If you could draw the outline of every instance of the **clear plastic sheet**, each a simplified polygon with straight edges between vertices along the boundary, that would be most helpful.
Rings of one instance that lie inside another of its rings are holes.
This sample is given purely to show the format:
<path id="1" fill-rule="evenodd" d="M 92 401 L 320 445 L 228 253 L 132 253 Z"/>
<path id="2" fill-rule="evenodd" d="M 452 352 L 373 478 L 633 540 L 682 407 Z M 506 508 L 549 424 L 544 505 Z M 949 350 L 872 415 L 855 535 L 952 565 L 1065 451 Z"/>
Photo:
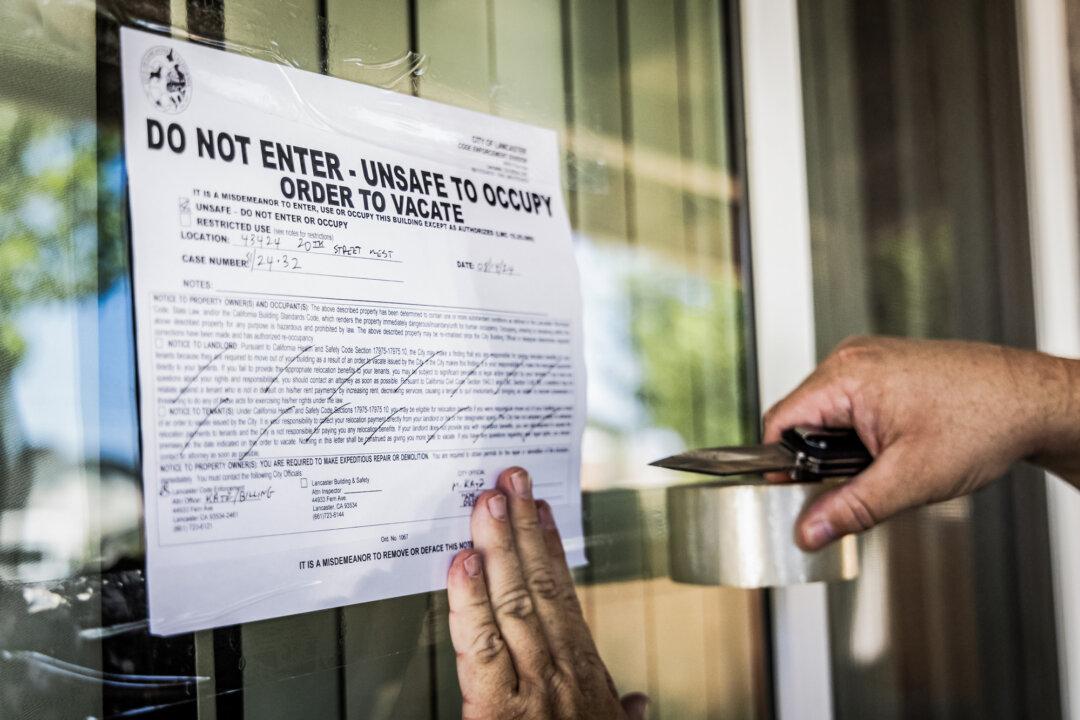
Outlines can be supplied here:
<path id="1" fill-rule="evenodd" d="M 301 59 L 290 53 L 272 36 L 265 36 L 265 42 L 243 42 L 213 37 L 168 23 L 154 21 L 170 3 L 159 0 L 99 0 L 13 0 L 4 14 L 5 20 L 19 30 L 5 39 L 16 39 L 28 46 L 66 47 L 75 52 L 86 39 L 85 33 L 72 32 L 74 28 L 86 27 L 88 17 L 161 34 L 302 69 L 309 69 Z M 334 59 L 335 63 L 349 68 L 351 79 L 386 89 L 399 89 L 410 80 L 424 75 L 428 62 L 426 54 L 407 51 L 396 57 L 371 59 L 351 50 Z M 255 6 L 255 13 L 264 15 L 261 23 L 258 17 L 248 19 L 253 26 L 273 24 L 281 19 L 281 3 L 267 3 Z M 326 19 L 321 17 L 319 31 L 325 34 Z M 109 57 L 115 60 L 117 54 L 110 52 Z M 221 8 L 209 12 L 224 13 Z"/>
<path id="2" fill-rule="evenodd" d="M 210 682 L 209 676 L 141 671 L 139 659 L 148 640 L 145 612 L 145 583 L 141 569 L 77 576 L 61 580 L 32 583 L 3 583 L 0 587 L 0 643 L 0 695 L 7 717 L 32 717 L 33 704 L 44 697 L 83 698 L 107 691 L 118 705 L 138 708 L 171 706 L 188 702 L 195 696 L 197 684 Z M 185 641 L 159 641 L 153 652 L 184 654 Z M 40 716 L 62 716 L 61 706 Z M 107 627 L 100 624 L 106 617 L 110 619 Z"/>

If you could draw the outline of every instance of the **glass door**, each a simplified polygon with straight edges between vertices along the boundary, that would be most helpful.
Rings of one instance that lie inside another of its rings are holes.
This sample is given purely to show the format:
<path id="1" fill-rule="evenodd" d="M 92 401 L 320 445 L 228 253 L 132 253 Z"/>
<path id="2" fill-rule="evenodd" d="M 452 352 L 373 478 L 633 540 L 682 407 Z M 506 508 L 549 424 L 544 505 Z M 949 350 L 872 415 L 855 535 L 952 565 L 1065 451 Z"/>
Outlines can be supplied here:
<path id="1" fill-rule="evenodd" d="M 117 58 L 118 27 L 130 24 L 276 62 L 554 129 L 560 138 L 585 306 L 589 415 L 582 472 L 589 565 L 578 573 L 578 591 L 600 651 L 621 691 L 645 691 L 657 718 L 753 718 L 771 715 L 767 620 L 762 593 L 674 584 L 668 577 L 664 487 L 685 479 L 645 464 L 687 446 L 749 441 L 758 431 L 742 183 L 737 15 L 732 4 L 718 0 L 507 0 L 480 2 L 457 0 L 178 0 L 159 4 L 120 0 L 51 3 L 26 1 L 0 8 L 0 327 L 0 714 L 5 717 L 352 718 L 452 718 L 460 715 L 460 696 L 446 622 L 446 593 L 435 592 L 166 638 L 147 633 L 132 317 Z"/>

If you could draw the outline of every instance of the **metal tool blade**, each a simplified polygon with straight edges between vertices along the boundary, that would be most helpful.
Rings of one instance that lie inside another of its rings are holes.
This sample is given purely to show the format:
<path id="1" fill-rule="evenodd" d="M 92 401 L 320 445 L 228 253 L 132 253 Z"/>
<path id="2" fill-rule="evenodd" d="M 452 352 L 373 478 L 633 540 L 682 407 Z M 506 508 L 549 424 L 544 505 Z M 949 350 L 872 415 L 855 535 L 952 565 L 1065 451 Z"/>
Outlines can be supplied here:
<path id="1" fill-rule="evenodd" d="M 795 466 L 795 457 L 793 452 L 779 443 L 773 443 L 764 445 L 733 447 L 702 448 L 687 451 L 652 462 L 651 465 L 670 469 L 721 476 L 789 470 Z"/>

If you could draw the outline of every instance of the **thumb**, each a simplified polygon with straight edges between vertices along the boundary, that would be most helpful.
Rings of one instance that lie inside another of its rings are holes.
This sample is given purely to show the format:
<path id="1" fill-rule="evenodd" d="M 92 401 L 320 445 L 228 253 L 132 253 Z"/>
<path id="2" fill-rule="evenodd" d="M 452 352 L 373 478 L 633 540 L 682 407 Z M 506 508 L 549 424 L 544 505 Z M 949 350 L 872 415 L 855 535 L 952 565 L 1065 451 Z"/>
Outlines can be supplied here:
<path id="1" fill-rule="evenodd" d="M 630 720 L 646 720 L 650 703 L 650 698 L 643 693 L 636 692 L 626 694 L 620 701 L 624 711 Z"/>
<path id="2" fill-rule="evenodd" d="M 905 497 L 897 475 L 897 452 L 892 447 L 884 452 L 861 474 L 816 498 L 804 511 L 797 522 L 796 539 L 799 546 L 808 551 L 819 550 L 842 536 L 867 530 L 909 506 L 909 499 Z"/>

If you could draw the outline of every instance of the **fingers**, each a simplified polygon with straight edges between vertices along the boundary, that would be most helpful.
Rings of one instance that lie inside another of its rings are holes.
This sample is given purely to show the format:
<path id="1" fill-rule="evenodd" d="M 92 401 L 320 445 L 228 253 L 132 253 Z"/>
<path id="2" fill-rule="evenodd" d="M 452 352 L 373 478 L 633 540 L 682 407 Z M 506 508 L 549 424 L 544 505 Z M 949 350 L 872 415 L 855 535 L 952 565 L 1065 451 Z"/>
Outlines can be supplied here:
<path id="1" fill-rule="evenodd" d="M 817 427 L 850 427 L 858 430 L 864 442 L 873 441 L 869 427 L 861 427 L 855 412 L 852 397 L 860 393 L 865 381 L 879 371 L 879 347 L 882 341 L 871 342 L 864 338 L 853 337 L 844 341 L 792 392 L 769 409 L 764 418 L 763 437 L 765 442 L 777 442 L 785 429 L 801 425 Z M 875 446 L 870 448 L 873 453 L 877 450 Z"/>
<path id="2" fill-rule="evenodd" d="M 448 577 L 449 623 L 452 643 L 455 650 L 462 693 L 467 706 L 496 707 L 516 692 L 517 678 L 510 655 L 495 618 L 484 579 L 482 556 L 474 551 L 463 551 L 453 559 Z"/>
<path id="3" fill-rule="evenodd" d="M 569 656 L 563 655 L 564 650 L 555 651 L 556 658 L 564 672 L 568 667 L 573 675 L 573 682 L 564 684 L 563 694 L 577 692 L 576 701 L 586 707 L 595 710 L 606 707 L 615 710 L 618 704 L 618 694 L 598 651 L 583 614 L 551 507 L 546 501 L 537 501 L 536 505 L 544 544 L 550 568 L 556 583 L 561 589 L 558 602 L 552 604 L 552 611 L 557 614 L 559 624 L 550 626 L 558 633 L 566 633 L 562 648 L 569 649 Z"/>
<path id="4" fill-rule="evenodd" d="M 839 382 L 831 380 L 827 373 L 819 371 L 810 376 L 802 385 L 771 408 L 765 415 L 763 421 L 763 443 L 779 442 L 783 431 L 796 426 L 823 427 L 855 427 L 852 406 Z M 790 478 L 787 472 L 771 472 L 764 475 L 767 482 L 789 482 Z"/>
<path id="5" fill-rule="evenodd" d="M 799 387 L 771 408 L 764 416 L 763 441 L 767 443 L 779 441 L 782 431 L 797 426 L 826 427 L 855 427 L 851 403 L 839 380 L 835 380 L 828 374 L 818 371 L 813 374 Z"/>
<path id="6" fill-rule="evenodd" d="M 859 372 L 852 370 L 853 361 L 843 359 L 861 352 L 859 339 L 846 342 L 798 387 L 766 412 L 763 419 L 763 443 L 774 443 L 780 441 L 783 431 L 798 426 L 844 428 L 853 428 L 871 453 L 876 455 L 881 449 L 876 433 L 876 421 L 872 418 L 857 414 L 853 399 L 854 391 L 861 384 Z M 765 480 L 772 483 L 787 482 L 791 479 L 786 472 L 764 473 Z"/>
<path id="7" fill-rule="evenodd" d="M 803 513 L 797 523 L 795 540 L 804 550 L 815 551 L 845 535 L 865 531 L 895 514 L 916 504 L 918 500 L 911 491 L 912 483 L 902 483 L 897 471 L 904 466 L 900 459 L 904 453 L 898 448 L 891 448 L 883 453 L 861 474 L 818 497 Z"/>
<path id="8" fill-rule="evenodd" d="M 564 667 L 573 662 L 576 648 L 582 645 L 588 634 L 577 608 L 576 597 L 549 507 L 545 508 L 546 529 L 542 524 L 538 505 L 533 498 L 531 478 L 523 468 L 514 467 L 502 472 L 496 485 L 507 494 L 510 523 L 526 586 L 530 592 L 551 656 Z M 552 534 L 559 545 L 559 569 L 548 544 Z"/>
<path id="9" fill-rule="evenodd" d="M 551 660 L 546 640 L 536 613 L 536 607 L 524 578 L 511 527 L 507 496 L 499 490 L 484 492 L 477 500 L 471 520 L 474 547 L 483 555 L 488 591 L 496 621 L 505 639 L 519 677 L 542 685 L 551 674 Z"/>
<path id="10" fill-rule="evenodd" d="M 626 694 L 621 700 L 621 704 L 624 711 L 630 720 L 645 720 L 647 716 L 650 699 L 646 694 L 638 692 Z"/>
<path id="11" fill-rule="evenodd" d="M 565 599 L 571 605 L 570 609 L 578 615 L 582 616 L 581 608 L 574 587 L 572 575 L 567 562 L 565 553 L 550 505 L 545 501 L 541 500 L 536 502 L 544 541 L 549 560 L 557 581 L 569 590 Z"/>
<path id="12" fill-rule="evenodd" d="M 522 468 L 511 468 L 500 475 L 496 488 L 478 496 L 471 519 L 474 548 L 456 557 L 447 582 L 451 603 L 451 636 L 458 655 L 458 672 L 466 705 L 464 715 L 479 717 L 623 717 L 616 691 L 600 659 L 580 609 L 550 505 L 534 500 L 531 479 Z"/>

